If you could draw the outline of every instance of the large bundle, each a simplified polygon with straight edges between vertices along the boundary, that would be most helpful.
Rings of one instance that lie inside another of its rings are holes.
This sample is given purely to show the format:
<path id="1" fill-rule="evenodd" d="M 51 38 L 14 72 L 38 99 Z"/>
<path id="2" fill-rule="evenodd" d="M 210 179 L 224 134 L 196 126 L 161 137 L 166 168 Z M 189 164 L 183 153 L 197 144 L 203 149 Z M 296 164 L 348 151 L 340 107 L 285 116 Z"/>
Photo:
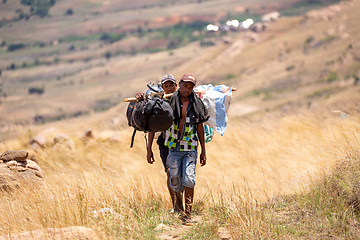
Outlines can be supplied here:
<path id="1" fill-rule="evenodd" d="M 132 126 L 135 130 L 147 132 L 159 132 L 164 131 L 169 128 L 172 124 L 173 120 L 173 112 L 171 107 L 169 103 L 160 98 L 156 96 L 156 97 L 150 99 L 146 99 L 139 101 L 134 102 L 130 102 L 127 111 L 127 117 L 129 126 Z"/>
<path id="2" fill-rule="evenodd" d="M 126 113 L 128 121 L 128 125 L 133 127 L 134 131 L 132 139 L 131 146 L 132 147 L 136 131 L 151 132 L 161 132 L 166 130 L 172 125 L 173 121 L 173 110 L 168 102 L 161 98 L 163 94 L 161 87 L 157 85 L 150 86 L 148 83 L 149 90 L 145 94 L 145 100 L 136 101 L 130 101 L 128 108 Z"/>
<path id="3" fill-rule="evenodd" d="M 215 86 L 215 87 L 211 84 L 208 85 L 201 85 L 195 88 L 194 91 L 199 93 L 198 95 L 203 102 L 207 109 L 210 116 L 209 120 L 205 123 L 209 125 L 209 126 L 222 135 L 223 135 L 225 131 L 227 126 L 228 116 L 227 112 L 228 112 L 232 95 L 232 89 L 224 85 Z"/>

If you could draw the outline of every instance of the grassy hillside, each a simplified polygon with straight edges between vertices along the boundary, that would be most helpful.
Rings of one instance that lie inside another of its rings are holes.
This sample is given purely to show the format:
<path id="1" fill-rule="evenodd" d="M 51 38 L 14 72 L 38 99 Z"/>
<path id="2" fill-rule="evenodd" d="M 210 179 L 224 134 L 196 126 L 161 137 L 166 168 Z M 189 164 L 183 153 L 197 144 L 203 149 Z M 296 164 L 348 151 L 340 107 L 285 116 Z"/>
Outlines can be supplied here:
<path id="1" fill-rule="evenodd" d="M 228 1 L 198 1 L 174 2 L 152 1 L 143 6 L 140 1 L 108 1 L 100 3 L 93 1 L 56 1 L 55 5 L 49 8 L 48 15 L 42 18 L 33 14 L 28 19 L 16 20 L 19 12 L 30 14 L 29 6 L 21 5 L 16 1 L 8 1 L 2 4 L 1 11 L 10 13 L 17 9 L 24 9 L 14 12 L 13 19 L 4 20 L 0 29 L 0 71 L 0 112 L 2 116 L 0 123 L 4 133 L 20 125 L 49 122 L 88 114 L 92 111 L 103 111 L 121 102 L 122 98 L 144 90 L 146 83 L 150 80 L 157 82 L 165 72 L 172 72 L 178 79 L 184 71 L 193 71 L 198 75 L 201 82 L 217 84 L 223 82 L 236 85 L 244 80 L 239 79 L 240 71 L 251 71 L 265 62 L 262 56 L 256 52 L 279 44 L 276 40 L 250 44 L 246 33 L 226 34 L 236 42 L 233 47 L 222 43 L 222 35 L 206 35 L 203 28 L 207 22 L 223 22 L 229 18 L 237 18 L 243 20 L 249 17 L 258 17 L 273 10 L 302 9 L 298 1 L 278 1 L 269 5 L 266 1 L 245 2 L 241 5 L 236 1 Z M 223 63 L 227 66 L 227 61 L 244 63 L 244 57 L 252 59 L 253 63 L 249 68 L 234 66 L 222 67 Z M 282 21 L 285 25 L 283 31 L 296 27 L 296 20 L 287 18 Z M 302 50 L 304 41 L 310 36 L 302 36 L 300 46 L 294 46 L 294 52 Z M 211 73 L 205 68 L 215 61 L 219 62 L 211 69 L 218 69 L 218 73 Z M 262 39 L 277 33 L 269 29 L 266 33 L 260 34 Z M 199 47 L 201 42 L 216 44 L 212 47 Z M 290 63 L 278 71 L 287 74 L 286 68 L 295 64 Z M 267 91 L 249 86 L 249 92 Z M 228 58 L 227 54 L 234 48 L 239 48 Z M 328 3 L 334 1 L 320 1 L 317 3 Z M 65 14 L 70 8 L 73 14 Z M 240 69 L 233 74 L 233 68 Z M 194 9 L 202 9 L 195 12 L 189 11 Z M 264 76 L 271 74 L 265 71 Z M 247 51 L 241 54 L 241 49 Z"/>
<path id="2" fill-rule="evenodd" d="M 91 122 L 85 121 L 93 128 L 96 139 L 86 144 L 80 138 L 84 121 L 71 120 L 55 126 L 58 132 L 66 133 L 76 144 L 72 151 L 65 146 L 49 144 L 46 149 L 36 151 L 36 156 L 45 176 L 43 185 L 39 188 L 23 188 L 8 194 L 2 193 L 0 197 L 3 203 L 0 208 L 1 215 L 0 228 L 3 234 L 14 233 L 50 227 L 86 226 L 92 228 L 101 239 L 167 239 L 163 236 L 193 239 L 218 239 L 225 232 L 233 239 L 297 239 L 302 238 L 313 239 L 337 237 L 347 239 L 356 239 L 358 235 L 359 218 L 357 214 L 358 182 L 359 140 L 357 136 L 359 129 L 359 115 L 354 106 L 359 100 L 359 96 L 348 103 L 346 118 L 339 118 L 337 113 L 323 111 L 316 113 L 306 112 L 281 117 L 271 114 L 258 121 L 230 119 L 228 129 L 223 137 L 217 134 L 207 146 L 208 164 L 203 167 L 197 166 L 197 183 L 195 190 L 194 218 L 200 221 L 189 227 L 182 227 L 179 219 L 168 213 L 171 206 L 165 183 L 165 175 L 157 150 L 154 146 L 156 162 L 152 165 L 146 164 L 144 134 L 137 133 L 134 149 L 129 149 L 131 129 L 127 128 L 119 131 L 117 141 L 101 140 L 102 129 L 111 129 L 107 120 L 97 115 L 91 116 Z M 27 141 L 32 136 L 26 131 L 18 138 L 1 145 L 1 153 L 7 149 L 28 149 Z M 99 216 L 94 213 L 104 208 L 111 209 L 111 213 Z M 162 223 L 165 227 L 157 228 Z"/>
<path id="3" fill-rule="evenodd" d="M 25 149 L 34 153 L 45 177 L 41 187 L 16 189 L 10 193 L 0 192 L 0 235 L 51 227 L 88 226 L 102 239 L 222 239 L 225 235 L 232 239 L 357 239 L 359 235 L 359 128 L 359 36 L 358 27 L 360 2 L 354 0 L 309 12 L 305 16 L 285 17 L 271 24 L 265 32 L 255 33 L 250 31 L 208 36 L 215 46 L 201 47 L 198 40 L 177 48 L 150 53 L 143 51 L 112 56 L 107 60 L 103 54 L 107 51 L 114 53 L 116 47 L 123 49 L 135 42 L 144 44 L 146 37 L 127 35 L 126 40 L 108 44 L 90 41 L 81 49 L 85 40 L 76 38 L 43 47 L 30 47 L 20 51 L 8 52 L 4 46 L 0 56 L 3 66 L 25 56 L 38 56 L 40 64 L 3 71 L 1 76 L 2 102 L 0 106 L 1 138 L 0 152 L 7 150 Z M 197 166 L 194 211 L 194 218 L 199 221 L 191 226 L 182 226 L 179 219 L 168 213 L 171 205 L 165 183 L 165 176 L 157 148 L 153 146 L 156 162 L 152 165 L 147 164 L 144 135 L 137 132 L 134 149 L 129 148 L 132 131 L 127 125 L 125 119 L 126 104 L 122 99 L 144 89 L 148 80 L 158 81 L 165 72 L 171 72 L 177 79 L 185 72 L 196 73 L 200 83 L 226 84 L 237 88 L 233 95 L 229 115 L 229 125 L 223 137 L 216 133 L 213 140 L 207 144 L 207 166 Z M 43 149 L 32 150 L 28 143 L 29 139 L 50 128 L 55 129 L 54 133 L 65 133 L 74 143 L 73 149 L 51 142 Z M 81 137 L 86 129 L 92 129 L 95 137 L 89 142 L 84 142 Z M 74 1 L 59 1 L 54 7 L 75 8 Z M 28 88 L 34 87 L 45 90 L 43 94 L 28 94 Z M 32 124 L 35 116 L 44 116 L 45 124 Z M 94 214 L 105 207 L 112 210 L 108 215 Z M 45 59 L 53 61 L 54 52 L 59 53 L 58 60 L 46 64 Z M 108 1 L 110 7 L 105 12 L 115 8 L 116 2 Z M 87 4 L 88 9 L 96 9 L 95 5 Z M 214 1 L 204 1 L 196 4 L 209 4 Z M 156 9 L 155 5 L 144 10 Z"/>

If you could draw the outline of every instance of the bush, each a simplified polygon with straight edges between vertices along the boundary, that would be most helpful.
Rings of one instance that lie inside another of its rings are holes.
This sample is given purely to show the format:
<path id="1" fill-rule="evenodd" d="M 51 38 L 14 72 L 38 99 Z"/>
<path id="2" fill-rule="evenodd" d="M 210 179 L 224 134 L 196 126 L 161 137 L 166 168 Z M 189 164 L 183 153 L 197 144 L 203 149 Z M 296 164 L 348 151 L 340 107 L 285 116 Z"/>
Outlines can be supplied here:
<path id="1" fill-rule="evenodd" d="M 286 67 L 286 71 L 290 71 L 294 69 L 296 67 L 293 65 L 289 65 L 291 66 Z"/>
<path id="2" fill-rule="evenodd" d="M 110 51 L 107 51 L 104 55 L 107 60 L 109 60 L 110 59 L 112 55 Z"/>
<path id="3" fill-rule="evenodd" d="M 215 44 L 213 41 L 209 40 L 204 40 L 206 41 L 201 41 L 200 44 L 200 46 L 204 47 L 209 46 L 214 46 Z"/>
<path id="4" fill-rule="evenodd" d="M 305 40 L 304 45 L 304 49 L 306 49 L 310 47 L 310 44 L 316 39 L 312 36 L 310 36 Z"/>
<path id="5" fill-rule="evenodd" d="M 7 49 L 7 51 L 15 51 L 26 47 L 26 45 L 22 43 L 19 43 L 15 44 L 10 44 Z"/>
<path id="6" fill-rule="evenodd" d="M 6 68 L 9 70 L 15 70 L 16 68 L 16 67 L 15 63 L 11 63 L 11 65 Z"/>
<path id="7" fill-rule="evenodd" d="M 35 14 L 35 15 L 39 15 L 41 17 L 45 17 L 48 13 L 49 9 L 54 5 L 55 5 L 56 0 L 21 0 L 21 4 L 28 6 L 31 6 L 31 12 Z"/>
<path id="8" fill-rule="evenodd" d="M 73 11 L 70 7 L 69 10 L 68 8 L 65 14 L 66 15 L 73 15 Z"/>
<path id="9" fill-rule="evenodd" d="M 125 33 L 105 33 L 103 34 L 102 34 L 100 38 L 99 39 L 99 40 L 104 42 L 106 43 L 110 43 L 110 44 L 114 42 L 122 40 L 126 35 Z"/>
<path id="10" fill-rule="evenodd" d="M 40 95 L 44 93 L 44 89 L 42 86 L 41 88 L 37 87 L 31 87 L 28 89 L 28 93 L 31 94 L 38 94 Z"/>
<path id="11" fill-rule="evenodd" d="M 35 4 L 36 1 L 34 0 L 21 0 L 21 4 L 25 5 L 30 6 L 34 4 Z"/>
<path id="12" fill-rule="evenodd" d="M 329 76 L 327 78 L 327 82 L 333 82 L 337 80 L 337 74 L 336 73 L 331 71 L 329 74 Z"/>

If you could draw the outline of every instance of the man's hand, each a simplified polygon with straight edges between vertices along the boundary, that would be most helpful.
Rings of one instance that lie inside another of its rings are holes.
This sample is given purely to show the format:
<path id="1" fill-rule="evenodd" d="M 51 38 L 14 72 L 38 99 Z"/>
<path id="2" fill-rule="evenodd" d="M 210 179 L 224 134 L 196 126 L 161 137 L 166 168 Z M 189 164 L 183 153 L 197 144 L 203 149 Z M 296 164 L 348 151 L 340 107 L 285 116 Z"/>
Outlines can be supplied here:
<path id="1" fill-rule="evenodd" d="M 149 164 L 153 164 L 154 161 L 155 163 L 155 161 L 152 150 L 148 150 L 147 153 L 147 160 Z"/>
<path id="2" fill-rule="evenodd" d="M 206 156 L 205 152 L 202 151 L 200 155 L 200 162 L 201 166 L 205 166 L 206 164 Z"/>
<path id="3" fill-rule="evenodd" d="M 135 94 L 135 98 L 139 101 L 143 100 L 144 98 L 144 93 L 139 93 L 141 92 Z"/>

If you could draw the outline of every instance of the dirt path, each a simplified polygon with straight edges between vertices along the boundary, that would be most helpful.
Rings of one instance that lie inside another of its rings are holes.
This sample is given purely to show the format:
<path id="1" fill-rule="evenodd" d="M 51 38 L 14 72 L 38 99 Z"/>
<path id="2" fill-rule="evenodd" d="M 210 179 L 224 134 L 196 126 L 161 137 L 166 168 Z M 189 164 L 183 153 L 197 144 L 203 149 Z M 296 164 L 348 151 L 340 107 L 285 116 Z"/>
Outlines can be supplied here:
<path id="1" fill-rule="evenodd" d="M 196 227 L 196 225 L 203 223 L 203 220 L 201 216 L 193 216 L 192 219 L 192 224 L 190 225 L 184 225 L 180 224 L 172 225 L 159 224 L 155 230 L 161 231 L 162 232 L 158 234 L 158 237 L 162 240 L 168 240 L 172 239 L 173 240 L 182 239 L 191 228 Z M 231 238 L 229 233 L 224 227 L 220 227 L 218 231 L 221 240 L 230 240 Z"/>

